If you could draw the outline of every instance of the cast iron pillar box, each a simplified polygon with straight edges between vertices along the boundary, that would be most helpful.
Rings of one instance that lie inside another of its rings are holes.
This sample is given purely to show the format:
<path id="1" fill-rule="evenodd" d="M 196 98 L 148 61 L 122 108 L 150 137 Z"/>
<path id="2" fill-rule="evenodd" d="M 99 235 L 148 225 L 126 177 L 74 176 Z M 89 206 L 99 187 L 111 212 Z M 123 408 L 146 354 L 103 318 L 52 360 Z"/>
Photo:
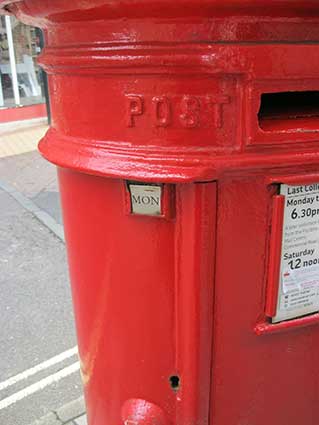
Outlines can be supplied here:
<path id="1" fill-rule="evenodd" d="M 319 74 L 319 1 L 213 0 L 0 0 L 4 11 L 45 30 L 46 46 L 40 61 L 49 76 L 53 125 L 39 145 L 43 156 L 58 166 L 83 382 L 90 425 L 319 425 Z"/>

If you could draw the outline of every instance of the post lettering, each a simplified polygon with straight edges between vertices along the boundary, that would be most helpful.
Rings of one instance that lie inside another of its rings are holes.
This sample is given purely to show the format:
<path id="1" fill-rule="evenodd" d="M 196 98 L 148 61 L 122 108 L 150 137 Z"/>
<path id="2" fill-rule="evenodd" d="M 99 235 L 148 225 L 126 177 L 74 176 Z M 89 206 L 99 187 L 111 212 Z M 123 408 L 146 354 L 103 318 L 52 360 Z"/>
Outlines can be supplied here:
<path id="1" fill-rule="evenodd" d="M 171 122 L 171 107 L 170 100 L 165 96 L 157 96 L 152 98 L 152 100 L 154 108 L 155 121 L 155 125 L 158 127 L 167 127 Z"/>
<path id="2" fill-rule="evenodd" d="M 126 95 L 127 106 L 126 109 L 126 116 L 127 126 L 130 127 L 135 127 L 135 117 L 136 117 L 143 114 L 144 110 L 144 105 L 143 98 L 142 96 L 134 95 Z"/>
<path id="3" fill-rule="evenodd" d="M 207 96 L 207 104 L 212 107 L 213 111 L 213 120 L 215 128 L 222 128 L 223 126 L 223 104 L 227 104 L 231 101 L 230 100 L 228 96 L 219 96 L 215 97 L 211 96 Z"/>

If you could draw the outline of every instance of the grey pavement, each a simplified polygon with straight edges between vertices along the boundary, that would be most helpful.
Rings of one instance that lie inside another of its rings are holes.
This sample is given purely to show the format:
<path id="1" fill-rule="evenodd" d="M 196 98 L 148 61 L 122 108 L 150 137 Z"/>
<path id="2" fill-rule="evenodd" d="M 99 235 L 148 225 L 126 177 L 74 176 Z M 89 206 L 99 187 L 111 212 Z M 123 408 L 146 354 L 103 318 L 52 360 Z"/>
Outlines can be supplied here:
<path id="1" fill-rule="evenodd" d="M 1 331 L 0 338 L 1 353 L 0 360 L 0 424 L 13 425 L 40 425 L 63 424 L 82 425 L 86 422 L 76 345 L 72 306 L 64 243 L 50 228 L 50 223 L 61 227 L 62 222 L 59 203 L 55 167 L 43 160 L 37 152 L 32 152 L 0 159 L 0 291 Z M 24 200 L 31 202 L 25 206 Z"/>
<path id="2" fill-rule="evenodd" d="M 37 150 L 29 153 L 7 157 L 0 159 L 0 180 L 4 181 L 35 202 L 42 209 L 52 215 L 58 223 L 62 224 L 62 220 L 60 206 L 59 202 L 58 187 L 56 175 L 56 167 L 44 160 Z"/>

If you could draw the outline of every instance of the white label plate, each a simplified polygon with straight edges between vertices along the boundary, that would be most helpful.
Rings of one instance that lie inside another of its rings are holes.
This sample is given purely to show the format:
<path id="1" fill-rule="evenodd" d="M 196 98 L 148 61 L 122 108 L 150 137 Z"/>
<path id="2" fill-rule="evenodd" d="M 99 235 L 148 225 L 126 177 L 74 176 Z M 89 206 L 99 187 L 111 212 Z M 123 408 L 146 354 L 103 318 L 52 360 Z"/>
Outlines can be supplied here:
<path id="1" fill-rule="evenodd" d="M 131 208 L 132 214 L 149 215 L 153 216 L 157 216 L 162 214 L 162 205 L 161 207 L 162 199 L 161 201 L 162 193 L 162 186 L 158 185 L 131 184 L 129 184 L 131 203 Z"/>
<path id="2" fill-rule="evenodd" d="M 276 316 L 272 320 L 274 323 L 299 317 L 319 311 L 319 182 L 307 185 L 293 186 L 282 184 L 279 193 L 285 196 L 285 202 L 280 277 Z"/>

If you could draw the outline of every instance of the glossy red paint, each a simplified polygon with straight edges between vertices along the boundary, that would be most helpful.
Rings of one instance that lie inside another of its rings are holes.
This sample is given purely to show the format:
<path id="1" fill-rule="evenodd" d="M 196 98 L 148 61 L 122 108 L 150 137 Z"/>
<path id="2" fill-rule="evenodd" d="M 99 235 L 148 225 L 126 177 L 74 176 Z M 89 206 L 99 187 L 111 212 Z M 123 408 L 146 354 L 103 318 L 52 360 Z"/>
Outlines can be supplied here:
<path id="1" fill-rule="evenodd" d="M 52 105 L 52 127 L 40 144 L 42 154 L 58 166 L 82 372 L 90 425 L 120 424 L 127 425 L 173 424 L 180 425 L 316 425 L 319 417 L 319 371 L 317 364 L 319 341 L 318 314 L 275 324 L 269 322 L 273 314 L 283 209 L 276 203 L 279 183 L 299 184 L 319 182 L 319 114 L 313 96 L 305 97 L 305 110 L 287 102 L 279 111 L 268 95 L 266 108 L 263 101 L 265 93 L 315 92 L 319 90 L 319 6 L 317 1 L 185 0 L 73 0 L 0 0 L 2 7 L 24 21 L 45 28 L 47 45 L 40 60 L 49 75 Z M 164 184 L 162 217 L 130 215 L 127 180 Z"/>
<path id="2" fill-rule="evenodd" d="M 176 189 L 176 210 L 174 218 L 170 219 L 128 215 L 124 207 L 123 181 L 87 175 L 60 168 L 59 175 L 74 302 L 79 340 L 79 347 L 89 420 L 93 424 L 120 423 L 123 412 L 132 412 L 132 417 L 125 420 L 135 421 L 132 406 L 127 400 L 140 399 L 158 406 L 154 414 L 164 410 L 155 423 L 164 424 L 162 417 L 166 417 L 168 423 L 200 420 L 202 424 L 208 421 L 213 305 L 213 289 L 216 199 L 216 183 L 180 185 Z M 180 377 L 179 388 L 173 389 L 170 380 L 172 376 Z M 195 387 L 204 389 L 194 392 Z"/>
<path id="3" fill-rule="evenodd" d="M 265 312 L 266 316 L 270 317 L 274 317 L 276 314 L 280 276 L 283 231 L 284 219 L 285 197 L 282 195 L 274 195 L 273 198 L 272 212 L 271 227 L 271 232 L 269 246 L 268 278 L 267 287 L 267 292 Z"/>

